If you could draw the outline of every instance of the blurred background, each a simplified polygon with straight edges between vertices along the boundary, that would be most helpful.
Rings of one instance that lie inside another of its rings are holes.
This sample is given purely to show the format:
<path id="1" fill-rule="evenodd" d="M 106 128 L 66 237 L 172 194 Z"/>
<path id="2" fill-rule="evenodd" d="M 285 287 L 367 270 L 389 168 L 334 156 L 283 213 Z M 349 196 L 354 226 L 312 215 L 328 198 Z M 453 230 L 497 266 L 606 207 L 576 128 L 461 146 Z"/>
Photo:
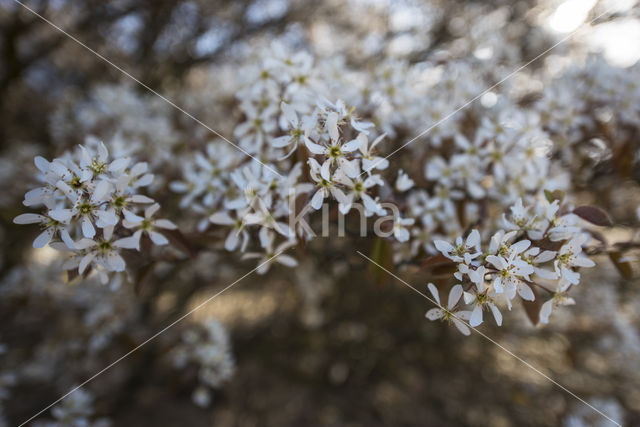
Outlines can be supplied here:
<path id="1" fill-rule="evenodd" d="M 276 267 L 265 277 L 251 276 L 184 321 L 195 328 L 205 324 L 222 334 L 229 373 L 211 395 L 194 394 L 198 371 L 174 369 L 176 349 L 169 343 L 181 339 L 184 327 L 167 332 L 85 387 L 93 402 L 78 403 L 90 424 L 135 425 L 295 426 L 300 425 L 363 426 L 456 425 L 493 426 L 612 425 L 603 418 L 478 335 L 466 338 L 445 324 L 425 321 L 428 302 L 397 282 L 374 280 L 364 259 L 352 254 L 354 248 L 371 253 L 371 241 L 325 240 L 309 247 L 297 270 Z M 179 167 L 171 167 L 172 156 L 207 145 L 208 132 L 12 0 L 0 0 L 0 425 L 19 424 L 239 276 L 251 267 L 223 251 L 202 251 L 197 258 L 159 267 L 151 274 L 115 290 L 91 280 L 68 283 L 53 249 L 31 249 L 37 230 L 12 224 L 12 218 L 23 212 L 22 195 L 36 184 L 33 156 L 53 158 L 93 134 L 116 145 L 130 138 L 149 144 L 165 171 L 156 178 L 165 183 L 179 177 Z M 340 60 L 353 69 L 377 72 L 382 63 L 424 64 L 469 59 L 495 61 L 494 67 L 514 71 L 577 29 L 581 30 L 529 67 L 546 74 L 594 53 L 618 70 L 633 66 L 640 57 L 640 7 L 635 0 L 494 1 L 274 0 L 235 1 L 123 0 L 101 1 L 53 0 L 24 3 L 224 135 L 231 135 L 240 116 L 236 94 L 239 66 L 274 39 L 314 55 L 317 63 Z M 604 254 L 596 259 L 599 268 L 583 272 L 583 282 L 575 291 L 576 306 L 556 312 L 550 325 L 533 326 L 521 308 L 507 313 L 504 328 L 483 324 L 483 331 L 624 425 L 640 425 L 640 295 L 637 274 L 621 274 Z M 631 240 L 640 198 L 638 171 L 633 165 L 622 177 L 603 165 L 596 175 L 581 181 L 576 198 L 606 208 L 618 225 L 605 232 L 612 243 Z M 180 218 L 179 197 L 165 189 L 153 195 L 163 204 L 165 218 Z M 407 269 L 403 275 L 423 289 L 428 278 L 423 272 Z M 37 419 L 69 425 L 64 416 L 47 411 Z M 423 125 L 404 134 L 408 137 L 431 124 L 425 115 Z"/>

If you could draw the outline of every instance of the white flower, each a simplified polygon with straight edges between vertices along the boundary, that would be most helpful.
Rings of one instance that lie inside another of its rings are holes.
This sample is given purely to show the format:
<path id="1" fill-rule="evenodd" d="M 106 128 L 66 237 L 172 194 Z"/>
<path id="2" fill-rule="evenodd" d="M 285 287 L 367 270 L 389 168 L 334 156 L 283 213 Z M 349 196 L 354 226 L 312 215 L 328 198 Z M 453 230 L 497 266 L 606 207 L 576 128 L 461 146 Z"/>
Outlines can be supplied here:
<path id="1" fill-rule="evenodd" d="M 445 256 L 455 262 L 464 262 L 468 264 L 474 259 L 481 255 L 480 248 L 480 235 L 477 229 L 473 229 L 464 242 L 463 242 L 461 235 L 456 239 L 455 246 L 446 241 L 442 240 L 435 240 L 434 244 L 438 250 Z"/>
<path id="2" fill-rule="evenodd" d="M 428 287 L 435 300 L 438 307 L 428 310 L 425 316 L 430 320 L 434 321 L 440 319 L 446 321 L 452 322 L 461 333 L 465 335 L 470 335 L 470 330 L 464 321 L 468 321 L 471 313 L 468 311 L 456 311 L 456 306 L 463 293 L 463 287 L 459 284 L 452 287 L 449 293 L 447 307 L 445 308 L 441 305 L 438 290 L 433 283 L 429 283 Z"/>
<path id="3" fill-rule="evenodd" d="M 111 215 L 115 216 L 121 212 L 126 220 L 130 222 L 139 222 L 143 220 L 143 218 L 133 212 L 131 209 L 133 203 L 154 203 L 153 199 L 143 195 L 134 194 L 132 195 L 126 194 L 130 191 L 129 184 L 131 180 L 130 176 L 126 175 L 120 175 L 117 180 L 115 186 L 115 190 L 111 195 L 110 206 L 107 210 Z"/>
<path id="4" fill-rule="evenodd" d="M 294 231 L 285 223 L 277 220 L 275 216 L 269 210 L 260 198 L 258 204 L 259 212 L 247 213 L 245 216 L 244 221 L 249 225 L 258 225 L 262 226 L 260 234 L 264 235 L 268 229 L 272 229 L 276 231 L 286 238 L 290 239 L 294 238 Z M 265 246 L 263 238 L 263 247 Z"/>
<path id="5" fill-rule="evenodd" d="M 58 420 L 60 425 L 81 426 L 87 426 L 91 424 L 88 418 L 93 414 L 93 407 L 92 409 L 93 397 L 88 392 L 81 388 L 76 388 L 71 394 L 64 398 L 60 404 L 52 408 L 51 413 L 56 420 Z M 54 422 L 53 425 L 59 425 L 55 423 Z"/>
<path id="6" fill-rule="evenodd" d="M 508 230 L 527 230 L 530 226 L 534 219 L 528 213 L 528 209 L 523 206 L 522 198 L 518 198 L 515 204 L 510 207 L 511 213 L 509 221 L 504 213 L 503 216 L 503 221 L 505 225 Z"/>
<path id="7" fill-rule="evenodd" d="M 563 245 L 558 252 L 554 265 L 556 273 L 573 285 L 577 285 L 580 280 L 580 274 L 572 269 L 572 267 L 591 267 L 596 266 L 594 262 L 582 254 L 582 244 L 585 243 L 588 237 L 586 234 L 582 234 L 575 237 L 571 240 Z"/>
<path id="8" fill-rule="evenodd" d="M 148 186 L 153 182 L 154 176 L 152 173 L 148 173 L 148 164 L 145 162 L 138 162 L 130 169 L 127 175 L 129 176 L 129 182 L 128 184 L 131 189 Z"/>
<path id="9" fill-rule="evenodd" d="M 149 197 L 135 193 L 135 189 L 150 184 L 153 179 L 146 163 L 137 163 L 128 171 L 131 158 L 121 157 L 110 160 L 107 149 L 102 142 L 92 137 L 87 137 L 86 142 L 90 146 L 81 146 L 76 150 L 50 162 L 37 156 L 35 162 L 46 183 L 45 187 L 28 193 L 25 197 L 25 204 L 43 204 L 48 208 L 45 214 L 24 214 L 15 218 L 15 222 L 21 224 L 38 223 L 44 230 L 34 242 L 34 247 L 42 247 L 48 243 L 55 249 L 73 254 L 64 264 L 65 269 L 77 269 L 82 275 L 90 265 L 104 284 L 109 281 L 109 272 L 123 272 L 126 266 L 120 253 L 121 249 L 139 249 L 139 238 L 143 231 L 153 234 L 152 228 L 175 228 L 174 224 L 166 220 L 151 220 L 150 216 L 159 207 L 155 205 L 146 211 L 146 219 L 137 214 L 137 204 L 154 202 Z M 159 239 L 151 238 L 158 244 L 169 243 L 161 234 Z M 141 227 L 132 236 L 125 230 L 128 228 Z M 55 240 L 56 233 L 65 244 Z M 118 226 L 122 220 L 124 227 Z"/>
<path id="10" fill-rule="evenodd" d="M 534 269 L 534 273 L 541 278 L 549 280 L 555 280 L 559 277 L 556 272 L 539 267 L 538 264 L 542 264 L 554 260 L 556 256 L 556 252 L 546 250 L 541 252 L 541 249 L 537 247 L 531 247 L 522 254 L 522 259 L 532 265 Z"/>
<path id="11" fill-rule="evenodd" d="M 213 214 L 208 218 L 212 223 L 220 225 L 232 225 L 233 227 L 225 240 L 225 249 L 228 251 L 234 251 L 240 242 L 240 250 L 244 252 L 249 241 L 249 234 L 245 228 L 246 224 L 245 217 L 247 210 L 237 210 L 236 213 L 236 219 L 232 218 L 228 212 L 222 211 Z"/>
<path id="12" fill-rule="evenodd" d="M 311 130 L 316 124 L 312 117 L 307 115 L 303 116 L 302 120 L 299 119 L 294 108 L 290 105 L 284 102 L 281 102 L 280 106 L 287 123 L 286 124 L 289 129 L 289 135 L 274 138 L 271 142 L 272 145 L 277 148 L 282 148 L 293 144 L 293 146 L 285 156 L 280 159 L 281 160 L 288 158 L 296 149 L 299 143 L 303 138 L 308 137 Z"/>
<path id="13" fill-rule="evenodd" d="M 338 170 L 333 177 L 334 181 L 345 186 L 347 191 L 344 198 L 340 203 L 339 208 L 342 213 L 345 214 L 349 212 L 354 201 L 360 200 L 364 203 L 365 213 L 367 216 L 380 211 L 381 208 L 377 202 L 370 196 L 366 191 L 377 185 L 382 185 L 383 183 L 379 175 L 372 175 L 368 177 L 363 181 L 358 178 L 353 179 L 353 180 L 340 170 Z"/>
<path id="14" fill-rule="evenodd" d="M 464 292 L 464 300 L 466 304 L 472 304 L 474 307 L 471 313 L 469 321 L 470 326 L 475 327 L 479 325 L 483 322 L 483 310 L 485 306 L 489 307 L 498 326 L 501 326 L 502 322 L 502 316 L 499 310 L 492 300 L 490 293 L 485 289 L 479 289 L 468 292 Z"/>
<path id="15" fill-rule="evenodd" d="M 210 319 L 202 324 L 193 324 L 183 332 L 182 342 L 178 344 L 173 353 L 174 368 L 182 369 L 195 365 L 198 369 L 198 379 L 200 383 L 193 393 L 192 398 L 195 404 L 202 407 L 208 406 L 212 398 L 211 390 L 219 387 L 232 376 L 235 370 L 235 362 L 231 353 L 231 347 L 229 337 L 227 332 L 220 322 L 214 319 Z"/>
<path id="16" fill-rule="evenodd" d="M 369 147 L 368 139 L 365 133 L 360 133 L 356 139 L 359 143 L 359 150 L 362 154 L 362 169 L 366 172 L 370 173 L 374 169 L 384 170 L 388 167 L 389 161 L 385 158 L 374 155 L 375 148 L 387 134 L 382 134 L 372 142 Z"/>
<path id="17" fill-rule="evenodd" d="M 443 158 L 436 156 L 430 160 L 425 167 L 425 178 L 431 181 L 437 181 L 441 184 L 447 186 L 451 183 L 453 174 L 454 173 L 448 164 Z"/>
<path id="18" fill-rule="evenodd" d="M 265 274 L 269 270 L 271 265 L 275 262 L 290 267 L 295 267 L 299 264 L 293 257 L 282 253 L 297 243 L 292 240 L 284 241 L 273 250 L 273 244 L 274 238 L 272 234 L 264 247 L 266 252 L 262 253 L 247 253 L 243 255 L 243 259 L 258 258 L 258 267 L 256 271 L 259 274 Z"/>
<path id="19" fill-rule="evenodd" d="M 498 254 L 503 256 L 507 256 L 510 252 L 510 241 L 517 233 L 516 231 L 512 231 L 507 233 L 506 234 L 504 230 L 500 230 L 491 237 L 490 244 L 488 251 L 489 254 Z"/>
<path id="20" fill-rule="evenodd" d="M 109 226 L 115 226 L 118 222 L 118 218 L 113 211 L 103 210 L 103 203 L 109 199 L 111 184 L 105 180 L 99 180 L 90 196 L 86 198 L 84 197 L 75 197 L 75 192 L 62 181 L 57 182 L 58 188 L 66 190 L 65 193 L 74 204 L 71 211 L 74 217 L 80 220 L 83 234 L 85 238 L 93 238 L 96 233 L 94 226 L 94 220 L 96 226 L 103 228 Z M 64 210 L 51 211 L 53 215 Z"/>
<path id="21" fill-rule="evenodd" d="M 79 274 L 83 274 L 87 267 L 93 263 L 104 268 L 108 271 L 112 271 L 119 272 L 124 271 L 126 265 L 118 250 L 120 248 L 132 248 L 131 241 L 126 238 L 113 241 L 113 227 L 106 227 L 102 230 L 104 235 L 102 239 L 96 240 L 85 238 L 75 243 L 75 248 L 79 251 L 81 256 L 78 267 Z"/>
<path id="22" fill-rule="evenodd" d="M 577 215 L 571 213 L 562 216 L 551 221 L 552 226 L 548 232 L 549 239 L 552 241 L 559 241 L 573 238 L 573 237 L 582 230 L 578 227 L 579 219 Z"/>
<path id="23" fill-rule="evenodd" d="M 131 229 L 137 228 L 133 235 L 128 238 L 124 238 L 119 241 L 121 245 L 126 242 L 128 248 L 134 248 L 139 250 L 139 246 L 140 238 L 143 233 L 147 233 L 152 242 L 157 245 L 165 245 L 169 243 L 168 239 L 164 235 L 154 230 L 159 229 L 174 230 L 178 227 L 174 223 L 166 219 L 153 219 L 152 217 L 160 207 L 160 205 L 156 203 L 145 209 L 144 218 L 140 217 L 134 220 L 124 219 L 123 222 L 124 227 Z"/>
<path id="24" fill-rule="evenodd" d="M 99 140 L 97 148 L 97 153 L 92 153 L 86 146 L 80 145 L 80 166 L 82 169 L 91 171 L 95 177 L 111 172 L 111 173 L 118 174 L 126 168 L 130 162 L 130 158 L 121 158 L 115 159 L 110 163 L 108 163 L 109 152 L 103 142 Z M 88 136 L 89 140 L 94 137 Z"/>
<path id="25" fill-rule="evenodd" d="M 337 165 L 338 168 L 342 169 L 347 176 L 354 178 L 360 173 L 351 161 L 347 159 L 346 154 L 354 152 L 359 148 L 361 141 L 357 139 L 345 143 L 340 141 L 340 136 L 337 123 L 338 117 L 337 113 L 329 113 L 327 117 L 325 126 L 330 138 L 330 142 L 325 146 L 315 143 L 305 136 L 305 144 L 311 153 L 324 155 L 326 158 L 323 165 L 327 163 L 330 165 Z"/>
<path id="26" fill-rule="evenodd" d="M 322 110 L 334 110 L 338 117 L 338 120 L 344 122 L 349 121 L 352 128 L 367 135 L 368 133 L 368 129 L 373 127 L 375 125 L 370 122 L 364 122 L 358 121 L 353 113 L 354 109 L 353 108 L 349 109 L 343 100 L 339 100 L 334 104 L 322 97 L 321 98 L 321 102 L 317 103 Z"/>
<path id="27" fill-rule="evenodd" d="M 516 291 L 525 300 L 533 301 L 535 297 L 531 288 L 522 280 L 529 280 L 529 275 L 534 273 L 534 268 L 515 253 L 506 258 L 499 256 L 491 255 L 487 256 L 486 261 L 491 264 L 496 270 L 496 276 L 493 282 L 494 291 L 499 294 L 506 290 L 506 295 L 509 301 L 515 296 Z"/>
<path id="28" fill-rule="evenodd" d="M 553 308 L 559 305 L 575 305 L 575 299 L 566 296 L 566 293 L 558 292 L 553 295 L 552 299 L 545 302 L 542 306 L 540 310 L 540 321 L 546 325 L 549 321 L 549 316 L 551 315 Z"/>
<path id="29" fill-rule="evenodd" d="M 405 242 L 409 240 L 410 236 L 410 232 L 406 227 L 414 224 L 415 220 L 412 218 L 406 218 L 396 217 L 394 218 L 393 233 L 395 238 L 400 242 Z"/>
<path id="30" fill-rule="evenodd" d="M 205 387 L 201 386 L 196 388 L 193 392 L 192 397 L 193 403 L 202 408 L 208 407 L 211 403 L 212 399 L 210 390 Z"/>
<path id="31" fill-rule="evenodd" d="M 71 249 L 73 249 L 75 245 L 69 234 L 67 229 L 71 215 L 71 211 L 66 211 L 63 216 L 59 216 L 55 219 L 49 216 L 30 213 L 18 215 L 13 221 L 16 224 L 39 224 L 44 229 L 40 235 L 34 240 L 33 245 L 34 248 L 41 248 L 45 246 L 50 242 L 57 232 L 59 233 L 60 237 L 67 246 Z"/>
<path id="32" fill-rule="evenodd" d="M 234 136 L 239 138 L 240 146 L 251 153 L 258 153 L 262 147 L 267 136 L 276 129 L 276 122 L 271 118 L 277 111 L 277 104 L 271 104 L 263 108 L 247 100 L 241 103 L 241 108 L 246 116 L 246 121 L 237 125 L 234 131 Z"/>
<path id="33" fill-rule="evenodd" d="M 310 168 L 310 176 L 317 184 L 318 189 L 311 198 L 310 204 L 312 208 L 317 210 L 321 208 L 324 199 L 332 195 L 339 203 L 350 204 L 349 200 L 339 187 L 338 188 L 332 180 L 329 171 L 329 164 L 325 162 L 321 167 L 316 160 L 311 157 L 308 161 Z"/>
<path id="34" fill-rule="evenodd" d="M 415 184 L 413 180 L 401 169 L 399 169 L 398 174 L 397 181 L 396 179 L 395 186 L 396 190 L 401 191 L 399 192 L 404 192 L 412 188 Z"/>

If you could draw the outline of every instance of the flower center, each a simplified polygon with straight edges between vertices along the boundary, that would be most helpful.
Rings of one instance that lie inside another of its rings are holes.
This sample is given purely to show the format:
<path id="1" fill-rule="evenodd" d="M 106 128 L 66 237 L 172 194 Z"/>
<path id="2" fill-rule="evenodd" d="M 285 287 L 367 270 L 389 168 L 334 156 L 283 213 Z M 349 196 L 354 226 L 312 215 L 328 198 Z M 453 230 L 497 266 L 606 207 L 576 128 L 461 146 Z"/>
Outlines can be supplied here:
<path id="1" fill-rule="evenodd" d="M 481 294 L 476 294 L 476 300 L 478 305 L 485 305 L 488 301 L 488 297 L 485 292 Z"/>
<path id="2" fill-rule="evenodd" d="M 568 253 L 560 254 L 557 257 L 558 262 L 565 265 L 569 264 L 572 254 L 571 252 L 566 252 Z"/>
<path id="3" fill-rule="evenodd" d="M 107 241 L 102 240 L 98 245 L 99 250 L 103 253 L 105 253 L 111 250 L 112 248 L 111 244 Z"/>
<path id="4" fill-rule="evenodd" d="M 115 198 L 114 199 L 112 203 L 113 203 L 114 207 L 121 209 L 126 205 L 126 201 L 124 197 L 123 196 L 119 196 Z"/>
<path id="5" fill-rule="evenodd" d="M 90 168 L 94 174 L 95 175 L 99 175 L 105 172 L 106 168 L 107 167 L 105 163 L 100 161 L 95 158 L 92 161 Z"/>
<path id="6" fill-rule="evenodd" d="M 86 203 L 82 203 L 79 207 L 78 210 L 82 215 L 86 215 L 90 214 L 93 210 L 94 206 L 89 203 L 85 202 Z"/>
<path id="7" fill-rule="evenodd" d="M 75 175 L 74 175 L 70 181 L 69 182 L 69 186 L 76 190 L 81 188 L 82 186 L 82 182 L 81 182 L 79 177 Z"/>
<path id="8" fill-rule="evenodd" d="M 342 153 L 340 147 L 338 146 L 331 146 L 329 150 L 329 156 L 332 158 L 336 158 L 340 156 L 341 156 Z"/>

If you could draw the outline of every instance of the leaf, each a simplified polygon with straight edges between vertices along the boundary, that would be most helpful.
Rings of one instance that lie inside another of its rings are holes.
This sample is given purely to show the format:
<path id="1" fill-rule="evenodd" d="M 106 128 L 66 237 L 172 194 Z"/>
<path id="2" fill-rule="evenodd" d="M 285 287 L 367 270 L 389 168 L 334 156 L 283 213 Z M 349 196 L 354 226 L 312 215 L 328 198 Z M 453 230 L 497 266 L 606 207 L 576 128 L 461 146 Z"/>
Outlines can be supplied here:
<path id="1" fill-rule="evenodd" d="M 536 240 L 536 245 L 543 250 L 556 251 L 558 251 L 566 241 L 565 240 L 557 241 L 552 241 L 547 238 L 545 238 L 545 239 L 537 241 Z"/>
<path id="2" fill-rule="evenodd" d="M 65 270 L 63 274 L 63 279 L 66 283 L 70 285 L 74 285 L 78 283 L 80 280 L 80 276 L 77 268 L 72 268 L 74 269 Z"/>
<path id="3" fill-rule="evenodd" d="M 553 203 L 555 199 L 556 200 L 557 200 L 561 203 L 564 199 L 565 193 L 561 190 L 558 189 L 553 191 L 545 190 L 544 189 L 544 193 L 546 198 L 549 203 Z"/>
<path id="4" fill-rule="evenodd" d="M 389 241 L 380 237 L 377 237 L 374 243 L 370 258 L 378 264 L 388 270 L 393 272 L 393 254 L 391 244 Z M 391 276 L 377 265 L 370 263 L 369 270 L 375 282 L 379 287 L 389 282 Z"/>
<path id="5" fill-rule="evenodd" d="M 431 275 L 433 278 L 450 277 L 457 271 L 457 264 L 453 261 L 441 254 L 440 254 L 429 257 L 421 263 L 420 268 L 430 270 Z"/>
<path id="6" fill-rule="evenodd" d="M 155 262 L 150 262 L 138 270 L 135 278 L 134 289 L 136 295 L 141 296 L 142 292 L 145 287 L 149 282 L 153 275 L 152 274 L 154 270 Z"/>
<path id="7" fill-rule="evenodd" d="M 619 251 L 610 251 L 609 256 L 612 262 L 616 268 L 623 277 L 627 279 L 631 279 L 633 275 L 633 271 L 631 265 L 628 261 L 624 261 L 622 253 Z"/>
<path id="8" fill-rule="evenodd" d="M 540 311 L 542 304 L 540 300 L 539 296 L 534 286 L 530 286 L 531 290 L 532 290 L 535 297 L 534 301 L 529 301 L 522 299 L 521 300 L 526 313 L 533 326 L 535 326 L 539 323 L 539 319 Z"/>
<path id="9" fill-rule="evenodd" d="M 443 265 L 450 264 L 455 264 L 453 261 L 441 254 L 440 254 L 429 257 L 420 264 L 421 268 L 432 268 Z"/>
<path id="10" fill-rule="evenodd" d="M 453 263 L 454 264 L 443 264 L 436 266 L 431 270 L 431 274 L 434 278 L 451 277 L 458 269 L 457 264 Z"/>
<path id="11" fill-rule="evenodd" d="M 179 249 L 185 253 L 191 258 L 196 258 L 197 253 L 194 249 L 189 241 L 180 230 L 170 230 L 166 229 L 162 230 L 162 234 L 170 241 L 171 245 Z"/>
<path id="12" fill-rule="evenodd" d="M 602 244 L 602 246 L 606 248 L 608 245 L 607 241 L 604 235 L 601 233 L 595 230 L 590 230 L 589 232 L 594 239 L 598 241 Z"/>
<path id="13" fill-rule="evenodd" d="M 573 210 L 573 213 L 585 220 L 595 225 L 602 226 L 611 226 L 612 222 L 609 216 L 605 211 L 598 207 L 594 206 L 579 206 Z"/>

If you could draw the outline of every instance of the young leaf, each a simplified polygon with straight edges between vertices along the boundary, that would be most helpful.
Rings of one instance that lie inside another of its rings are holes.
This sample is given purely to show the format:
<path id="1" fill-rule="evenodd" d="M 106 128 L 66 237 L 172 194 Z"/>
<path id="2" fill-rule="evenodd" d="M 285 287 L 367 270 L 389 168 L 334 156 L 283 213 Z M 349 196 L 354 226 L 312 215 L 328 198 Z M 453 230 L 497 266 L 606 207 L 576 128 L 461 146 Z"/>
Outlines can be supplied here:
<path id="1" fill-rule="evenodd" d="M 177 228 L 176 230 L 162 230 L 162 234 L 168 239 L 172 246 L 176 247 L 186 254 L 191 258 L 197 257 L 197 253 L 192 246 L 187 238 Z"/>
<path id="2" fill-rule="evenodd" d="M 579 206 L 573 210 L 573 213 L 585 220 L 595 225 L 602 226 L 611 226 L 612 222 L 609 216 L 605 211 L 598 207 L 594 206 Z"/>
<path id="3" fill-rule="evenodd" d="M 434 268 L 442 265 L 451 264 L 456 265 L 453 261 L 441 254 L 431 256 L 422 262 L 420 266 L 426 269 Z"/>
<path id="4" fill-rule="evenodd" d="M 616 268 L 623 277 L 627 279 L 631 279 L 633 275 L 633 271 L 631 265 L 628 261 L 623 260 L 622 252 L 616 251 L 610 251 L 609 256 L 612 262 Z"/>
<path id="5" fill-rule="evenodd" d="M 140 268 L 135 277 L 134 288 L 135 294 L 139 296 L 142 294 L 142 291 L 152 278 L 155 264 L 154 262 L 151 262 Z"/>
<path id="6" fill-rule="evenodd" d="M 561 203 L 563 200 L 565 195 L 563 191 L 561 190 L 553 190 L 555 191 L 544 190 L 544 193 L 546 198 L 549 203 L 553 203 L 555 201 L 553 200 L 557 200 Z"/>
<path id="7" fill-rule="evenodd" d="M 522 299 L 522 303 L 528 318 L 534 326 L 538 324 L 539 320 L 540 310 L 542 305 L 542 301 L 541 301 L 535 288 L 532 285 L 531 289 L 535 297 L 535 301 L 529 301 Z"/>
<path id="8" fill-rule="evenodd" d="M 79 280 L 80 275 L 79 275 L 77 267 L 72 269 L 66 270 L 65 269 L 63 277 L 66 283 L 71 285 L 76 284 Z"/>
<path id="9" fill-rule="evenodd" d="M 544 250 L 554 251 L 558 251 L 566 241 L 565 240 L 557 241 L 556 242 L 552 241 L 547 238 L 545 238 L 545 239 L 537 241 L 536 242 L 537 246 Z"/>
<path id="10" fill-rule="evenodd" d="M 388 270 L 393 272 L 393 254 L 391 245 L 389 241 L 378 236 L 374 242 L 374 244 L 370 258 L 378 264 Z M 377 285 L 380 286 L 387 283 L 390 279 L 390 275 L 378 266 L 372 263 L 369 263 L 369 271 Z"/>

